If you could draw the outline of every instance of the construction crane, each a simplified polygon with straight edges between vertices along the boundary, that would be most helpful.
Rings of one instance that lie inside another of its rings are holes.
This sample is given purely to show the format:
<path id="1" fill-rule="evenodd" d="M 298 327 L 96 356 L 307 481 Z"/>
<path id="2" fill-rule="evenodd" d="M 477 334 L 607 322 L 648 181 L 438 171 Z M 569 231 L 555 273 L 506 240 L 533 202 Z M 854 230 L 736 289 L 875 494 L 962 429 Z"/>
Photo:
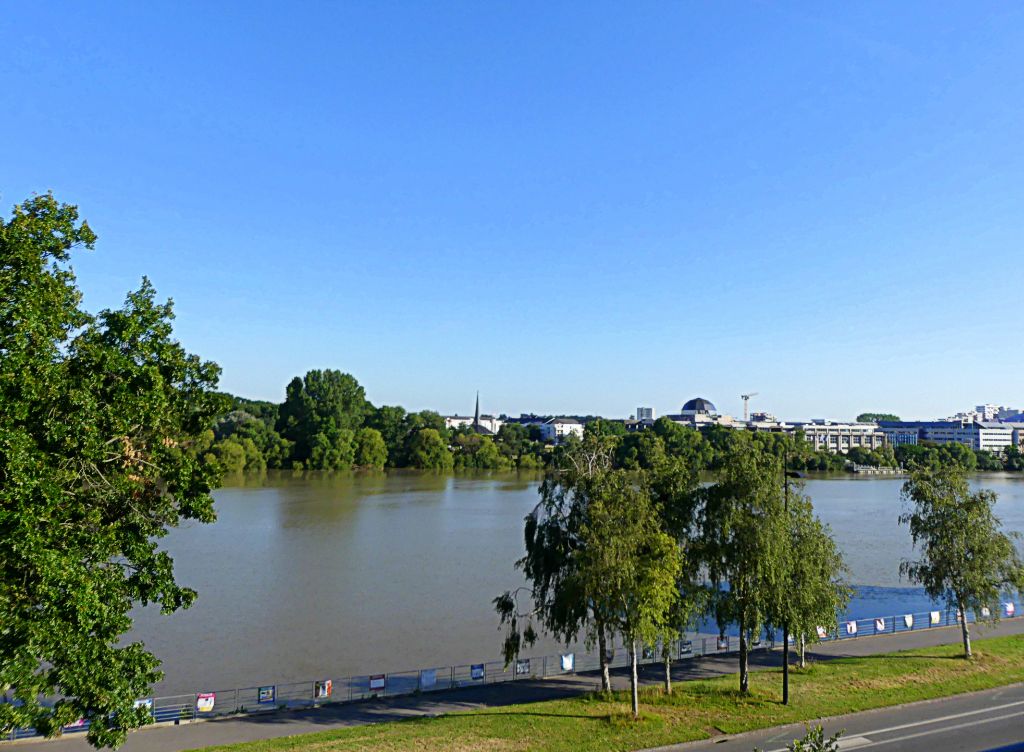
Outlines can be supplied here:
<path id="1" fill-rule="evenodd" d="M 744 422 L 747 422 L 749 419 L 749 399 L 760 394 L 754 391 L 753 393 L 744 394 L 740 395 L 744 403 Z"/>

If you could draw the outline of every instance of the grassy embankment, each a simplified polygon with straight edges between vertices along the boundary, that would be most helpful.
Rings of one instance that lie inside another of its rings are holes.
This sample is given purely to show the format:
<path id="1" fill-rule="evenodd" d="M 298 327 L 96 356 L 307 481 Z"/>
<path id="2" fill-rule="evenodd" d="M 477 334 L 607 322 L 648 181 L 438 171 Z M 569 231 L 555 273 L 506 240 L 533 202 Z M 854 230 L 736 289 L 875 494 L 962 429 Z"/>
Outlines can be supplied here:
<path id="1" fill-rule="evenodd" d="M 589 696 L 351 728 L 213 748 L 241 752 L 280 752 L 299 749 L 326 752 L 345 750 L 542 750 L 630 750 L 693 740 L 909 702 L 968 692 L 1024 681 L 1024 634 L 976 641 L 975 657 L 971 662 L 958 657 L 962 647 L 955 644 L 876 656 L 828 660 L 791 673 L 791 705 L 780 705 L 780 670 L 752 672 L 750 696 L 738 695 L 736 676 L 677 683 L 671 697 L 652 687 L 642 694 L 642 719 L 632 721 L 626 692 L 610 698 Z"/>

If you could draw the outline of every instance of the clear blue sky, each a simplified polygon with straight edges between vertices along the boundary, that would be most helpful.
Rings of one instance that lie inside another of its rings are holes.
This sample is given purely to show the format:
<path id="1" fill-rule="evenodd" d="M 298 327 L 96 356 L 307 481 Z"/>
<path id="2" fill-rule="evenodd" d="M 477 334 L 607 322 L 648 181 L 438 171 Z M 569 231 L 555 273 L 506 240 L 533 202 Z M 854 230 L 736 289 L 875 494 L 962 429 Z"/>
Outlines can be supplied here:
<path id="1" fill-rule="evenodd" d="M 145 273 L 177 306 L 176 334 L 188 348 L 223 365 L 223 388 L 254 398 L 281 399 L 289 377 L 320 366 L 356 374 L 373 402 L 466 413 L 478 388 L 486 411 L 630 414 L 638 403 L 673 412 L 689 397 L 702 394 L 733 415 L 741 410 L 740 392 L 759 391 L 752 405 L 789 418 L 848 418 L 867 408 L 933 418 L 986 401 L 1024 406 L 1024 264 L 1024 6 L 1014 3 L 241 3 L 50 3 L 10 5 L 0 17 L 0 199 L 3 209 L 46 189 L 79 206 L 101 238 L 96 251 L 75 260 L 88 308 L 116 306 Z"/>

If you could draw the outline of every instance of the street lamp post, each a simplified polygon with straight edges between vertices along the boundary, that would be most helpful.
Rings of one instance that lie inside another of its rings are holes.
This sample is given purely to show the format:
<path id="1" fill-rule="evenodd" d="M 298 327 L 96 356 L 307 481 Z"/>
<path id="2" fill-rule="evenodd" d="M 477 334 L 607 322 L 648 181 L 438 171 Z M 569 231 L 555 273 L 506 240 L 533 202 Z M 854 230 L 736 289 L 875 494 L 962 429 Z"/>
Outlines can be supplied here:
<path id="1" fill-rule="evenodd" d="M 787 705 L 789 700 L 789 625 L 787 618 L 783 625 L 783 689 L 782 704 Z M 789 526 L 789 478 L 799 478 L 803 477 L 800 473 L 788 470 L 788 452 L 784 452 L 783 463 L 784 497 L 784 508 L 787 527 Z"/>

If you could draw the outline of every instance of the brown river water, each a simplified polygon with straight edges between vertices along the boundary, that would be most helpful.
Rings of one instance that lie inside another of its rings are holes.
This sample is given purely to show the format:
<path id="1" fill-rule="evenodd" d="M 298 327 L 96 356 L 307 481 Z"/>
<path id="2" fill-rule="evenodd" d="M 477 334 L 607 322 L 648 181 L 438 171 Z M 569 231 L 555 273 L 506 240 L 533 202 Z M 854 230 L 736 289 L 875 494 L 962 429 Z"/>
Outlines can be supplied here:
<path id="1" fill-rule="evenodd" d="M 179 581 L 200 591 L 192 609 L 163 617 L 153 608 L 139 610 L 133 635 L 164 661 L 165 680 L 154 689 L 157 695 L 268 684 L 497 660 L 502 636 L 490 601 L 502 591 L 523 584 L 513 565 L 522 552 L 522 519 L 537 502 L 538 474 L 439 475 L 405 472 L 368 475 L 270 473 L 263 477 L 240 479 L 215 493 L 218 521 L 210 526 L 191 522 L 173 531 L 163 543 L 175 559 Z M 898 577 L 899 560 L 911 553 L 909 533 L 898 525 L 900 478 L 843 476 L 808 480 L 805 488 L 844 551 L 855 584 L 878 586 L 876 592 L 908 585 Z M 986 473 L 975 481 L 1001 494 L 997 510 L 1007 528 L 1024 532 L 1024 476 Z M 558 646 L 548 640 L 529 652 L 537 655 L 558 653 Z"/>

